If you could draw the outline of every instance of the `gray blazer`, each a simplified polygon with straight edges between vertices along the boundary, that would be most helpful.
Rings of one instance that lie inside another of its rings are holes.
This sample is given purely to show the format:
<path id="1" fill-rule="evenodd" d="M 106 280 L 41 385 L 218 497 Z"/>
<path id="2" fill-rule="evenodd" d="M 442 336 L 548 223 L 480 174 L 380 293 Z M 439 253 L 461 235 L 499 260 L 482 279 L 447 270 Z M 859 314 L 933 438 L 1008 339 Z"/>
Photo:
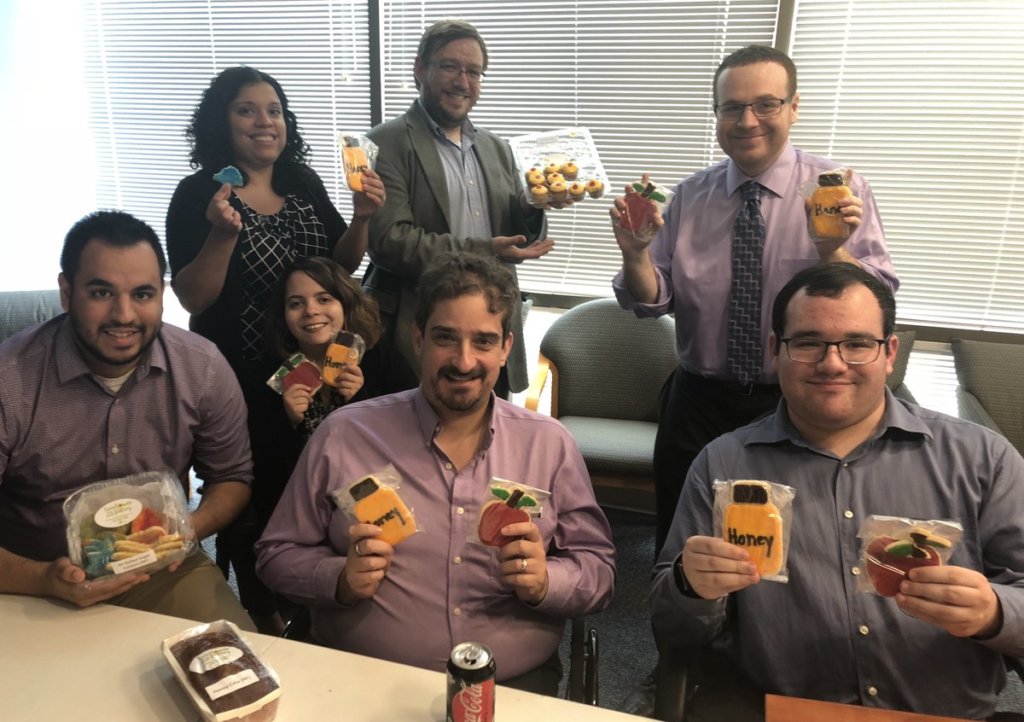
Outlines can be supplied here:
<path id="1" fill-rule="evenodd" d="M 491 238 L 458 238 L 451 234 L 449 201 L 443 167 L 430 128 L 415 103 L 406 113 L 372 129 L 367 136 L 380 147 L 375 169 L 386 187 L 387 199 L 382 209 L 371 217 L 368 250 L 371 262 L 364 281 L 365 288 L 378 302 L 393 345 L 407 357 L 414 368 L 419 368 L 412 349 L 412 334 L 416 305 L 415 289 L 421 272 L 434 256 L 445 251 L 466 251 L 491 254 Z M 526 219 L 519 203 L 523 188 L 510 146 L 497 136 L 478 127 L 474 147 L 486 180 L 488 204 L 494 236 L 523 235 L 531 242 L 546 235 L 546 222 L 543 212 Z M 510 326 L 515 341 L 508 362 L 509 383 L 514 392 L 528 387 L 521 304 L 517 303 Z"/>

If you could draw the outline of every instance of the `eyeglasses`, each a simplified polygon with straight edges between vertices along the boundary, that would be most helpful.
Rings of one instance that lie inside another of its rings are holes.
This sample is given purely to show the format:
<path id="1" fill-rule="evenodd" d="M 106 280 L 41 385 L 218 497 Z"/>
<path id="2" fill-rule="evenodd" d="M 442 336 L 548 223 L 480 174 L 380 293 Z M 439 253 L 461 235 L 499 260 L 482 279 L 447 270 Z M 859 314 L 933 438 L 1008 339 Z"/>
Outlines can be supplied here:
<path id="1" fill-rule="evenodd" d="M 875 362 L 879 356 L 882 345 L 886 343 L 889 339 L 880 339 L 862 338 L 837 341 L 826 341 L 809 338 L 784 338 L 780 341 L 785 344 L 788 356 L 793 362 L 815 364 L 824 361 L 828 353 L 829 347 L 835 346 L 842 360 L 849 365 L 860 365 Z"/>
<path id="2" fill-rule="evenodd" d="M 443 61 L 432 65 L 437 69 L 446 77 L 454 79 L 464 73 L 470 81 L 477 82 L 481 82 L 485 75 L 485 71 L 477 67 L 463 67 L 451 61 Z"/>
<path id="3" fill-rule="evenodd" d="M 750 103 L 727 103 L 714 106 L 714 111 L 718 120 L 736 121 L 740 120 L 749 106 L 755 116 L 759 118 L 766 118 L 778 115 L 785 104 L 791 100 L 790 98 L 785 99 L 775 98 L 767 98 Z"/>

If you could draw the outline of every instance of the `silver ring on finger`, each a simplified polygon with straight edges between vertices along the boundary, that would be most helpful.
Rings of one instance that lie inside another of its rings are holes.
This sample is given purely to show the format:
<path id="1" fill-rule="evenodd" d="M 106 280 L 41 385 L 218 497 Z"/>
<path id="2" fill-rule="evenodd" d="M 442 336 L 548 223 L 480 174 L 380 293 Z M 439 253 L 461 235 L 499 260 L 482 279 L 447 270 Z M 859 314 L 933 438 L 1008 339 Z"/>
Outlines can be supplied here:
<path id="1" fill-rule="evenodd" d="M 527 559 L 525 558 L 521 558 L 520 561 L 520 573 L 521 573 L 525 574 L 527 570 Z"/>
<path id="2" fill-rule="evenodd" d="M 83 586 L 83 589 L 87 592 L 91 592 L 92 587 L 90 583 L 86 582 Z"/>
<path id="3" fill-rule="evenodd" d="M 354 550 L 356 554 L 356 555 L 361 557 L 365 555 L 363 551 L 360 548 L 360 544 L 362 540 L 358 540 L 355 544 L 354 546 Z"/>

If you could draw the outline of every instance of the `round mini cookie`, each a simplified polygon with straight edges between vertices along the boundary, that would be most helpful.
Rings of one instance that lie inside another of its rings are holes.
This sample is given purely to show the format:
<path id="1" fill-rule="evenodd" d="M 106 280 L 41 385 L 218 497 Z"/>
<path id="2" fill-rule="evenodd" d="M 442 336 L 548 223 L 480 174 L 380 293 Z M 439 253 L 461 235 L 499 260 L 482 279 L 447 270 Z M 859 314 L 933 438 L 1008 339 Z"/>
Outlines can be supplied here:
<path id="1" fill-rule="evenodd" d="M 604 184 L 600 179 L 592 178 L 586 183 L 586 191 L 590 196 L 592 198 L 600 198 L 604 193 Z"/>
<path id="2" fill-rule="evenodd" d="M 567 181 L 571 181 L 576 180 L 578 175 L 579 169 L 576 163 L 570 160 L 561 166 L 561 172 Z"/>
<path id="3" fill-rule="evenodd" d="M 538 168 L 534 167 L 526 171 L 525 179 L 528 186 L 545 185 L 545 176 Z"/>
<path id="4" fill-rule="evenodd" d="M 558 179 L 553 182 L 549 183 L 550 196 L 552 200 L 560 201 L 565 200 L 568 194 L 566 184 L 563 179 Z"/>
<path id="5" fill-rule="evenodd" d="M 530 188 L 530 201 L 532 205 L 539 206 L 545 206 L 548 202 L 550 194 L 548 188 L 543 185 L 535 185 Z"/>
<path id="6" fill-rule="evenodd" d="M 573 201 L 582 201 L 586 195 L 586 187 L 582 182 L 575 181 L 568 185 L 568 194 Z"/>
<path id="7" fill-rule="evenodd" d="M 544 168 L 544 175 L 549 176 L 554 173 L 559 173 L 561 170 L 561 164 L 552 162 L 547 164 Z"/>

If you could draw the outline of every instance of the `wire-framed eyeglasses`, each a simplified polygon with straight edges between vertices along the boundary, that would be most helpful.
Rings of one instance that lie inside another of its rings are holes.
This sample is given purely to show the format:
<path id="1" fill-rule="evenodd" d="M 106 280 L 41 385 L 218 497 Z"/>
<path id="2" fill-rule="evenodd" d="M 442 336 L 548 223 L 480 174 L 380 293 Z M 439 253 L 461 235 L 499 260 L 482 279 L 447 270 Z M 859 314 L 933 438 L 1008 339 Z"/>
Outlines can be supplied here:
<path id="1" fill-rule="evenodd" d="M 731 103 L 717 104 L 713 107 L 717 119 L 735 122 L 740 120 L 749 106 L 755 116 L 759 118 L 766 118 L 778 115 L 786 103 L 790 102 L 790 98 L 783 99 L 771 97 L 759 100 L 752 103 Z"/>
<path id="2" fill-rule="evenodd" d="M 793 361 L 800 363 L 816 364 L 825 360 L 830 347 L 835 346 L 842 360 L 848 365 L 859 365 L 871 363 L 878 359 L 882 347 L 889 339 L 858 338 L 839 341 L 826 341 L 810 338 L 784 338 L 780 341 L 785 344 L 788 357 Z"/>

